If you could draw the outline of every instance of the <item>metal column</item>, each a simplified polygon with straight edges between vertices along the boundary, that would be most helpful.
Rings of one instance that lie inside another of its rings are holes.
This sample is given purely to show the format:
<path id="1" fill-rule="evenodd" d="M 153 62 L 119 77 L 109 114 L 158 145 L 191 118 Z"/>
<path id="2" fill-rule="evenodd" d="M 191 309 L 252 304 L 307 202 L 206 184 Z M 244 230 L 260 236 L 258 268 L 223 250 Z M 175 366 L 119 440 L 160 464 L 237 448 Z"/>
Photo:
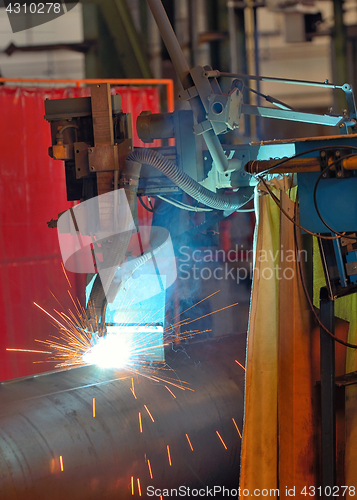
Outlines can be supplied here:
<path id="1" fill-rule="evenodd" d="M 320 327 L 320 361 L 321 383 L 321 458 L 322 498 L 329 498 L 325 493 L 326 486 L 333 487 L 336 483 L 336 427 L 335 404 L 335 341 Z M 334 301 L 328 297 L 327 288 L 323 287 L 320 291 L 320 316 L 322 324 L 332 333 L 334 333 Z"/>

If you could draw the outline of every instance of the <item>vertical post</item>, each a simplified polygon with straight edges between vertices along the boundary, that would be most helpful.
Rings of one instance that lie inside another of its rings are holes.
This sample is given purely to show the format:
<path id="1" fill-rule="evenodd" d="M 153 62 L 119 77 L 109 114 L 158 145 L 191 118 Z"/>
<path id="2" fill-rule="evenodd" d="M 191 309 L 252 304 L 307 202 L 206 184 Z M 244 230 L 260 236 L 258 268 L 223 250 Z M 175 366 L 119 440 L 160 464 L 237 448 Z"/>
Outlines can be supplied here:
<path id="1" fill-rule="evenodd" d="M 346 27 L 343 21 L 343 10 L 344 0 L 333 0 L 334 16 L 334 24 L 332 41 L 333 73 L 334 82 L 338 84 L 346 83 L 348 80 L 347 51 L 347 40 Z M 334 92 L 334 105 L 336 113 L 341 113 L 342 109 L 346 108 L 346 99 L 342 92 Z"/>
<path id="2" fill-rule="evenodd" d="M 147 0 L 148 4 L 157 23 L 162 37 L 178 76 L 184 89 L 189 88 L 193 83 L 190 74 L 190 70 L 181 48 L 162 4 L 161 0 Z M 215 134 L 212 129 L 204 131 L 202 135 L 208 148 L 218 171 L 223 172 L 228 170 L 228 161 L 221 144 L 218 138 Z M 198 121 L 203 121 L 205 113 L 202 103 L 198 96 L 190 100 L 190 104 Z"/>
<path id="3" fill-rule="evenodd" d="M 237 7 L 231 0 L 227 0 L 228 16 L 228 24 L 230 44 L 230 53 L 231 65 L 230 69 L 232 73 L 248 74 L 247 50 L 246 45 L 246 35 L 244 11 L 244 7 Z M 246 137 L 250 137 L 251 133 L 251 128 L 250 123 L 251 117 L 248 115 L 244 115 L 244 132 Z M 249 92 L 245 87 L 243 91 L 244 102 L 249 104 L 250 100 Z"/>
<path id="4" fill-rule="evenodd" d="M 254 39 L 254 54 L 255 74 L 258 78 L 260 76 L 259 43 L 258 21 L 257 18 L 257 7 L 253 5 L 253 17 Z M 262 126 L 261 117 L 256 116 L 256 131 L 257 139 L 260 140 L 262 139 Z M 261 98 L 258 93 L 256 97 L 257 99 L 257 106 L 261 106 Z M 260 82 L 258 79 L 256 82 L 256 88 L 257 92 L 260 92 Z"/>
<path id="5" fill-rule="evenodd" d="M 324 499 L 330 498 L 331 493 L 327 487 L 333 487 L 336 483 L 336 439 L 335 390 L 335 346 L 334 339 L 329 336 L 321 327 L 320 330 L 320 362 L 321 384 L 321 475 L 322 497 Z M 334 301 L 329 298 L 326 286 L 320 289 L 320 315 L 322 324 L 332 333 L 334 333 Z"/>

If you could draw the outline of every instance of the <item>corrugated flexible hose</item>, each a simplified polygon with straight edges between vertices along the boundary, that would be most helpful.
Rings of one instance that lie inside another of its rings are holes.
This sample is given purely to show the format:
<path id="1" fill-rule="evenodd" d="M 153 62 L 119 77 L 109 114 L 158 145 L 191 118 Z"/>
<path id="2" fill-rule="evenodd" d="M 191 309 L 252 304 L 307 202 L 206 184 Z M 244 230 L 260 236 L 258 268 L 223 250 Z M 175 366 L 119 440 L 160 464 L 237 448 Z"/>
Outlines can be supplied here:
<path id="1" fill-rule="evenodd" d="M 205 205 L 212 208 L 223 211 L 228 210 L 237 210 L 252 199 L 254 192 L 254 187 L 251 186 L 242 188 L 230 195 L 214 193 L 201 185 L 184 172 L 179 169 L 176 164 L 159 153 L 149 149 L 136 149 L 136 150 L 128 155 L 127 160 L 138 162 L 152 166 L 161 172 L 172 181 L 186 193 L 196 200 Z"/>

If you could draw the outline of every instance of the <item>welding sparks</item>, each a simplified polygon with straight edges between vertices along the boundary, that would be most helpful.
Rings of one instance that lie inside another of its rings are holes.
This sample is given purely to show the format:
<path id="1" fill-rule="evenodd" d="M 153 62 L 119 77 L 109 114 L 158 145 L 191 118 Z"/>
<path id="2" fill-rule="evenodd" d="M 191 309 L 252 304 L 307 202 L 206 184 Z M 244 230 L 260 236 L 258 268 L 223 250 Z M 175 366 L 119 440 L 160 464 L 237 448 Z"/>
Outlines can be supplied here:
<path id="1" fill-rule="evenodd" d="M 201 316 L 192 320 L 188 321 L 187 320 L 182 323 L 182 326 L 187 325 L 204 318 L 211 315 L 235 306 L 239 304 L 238 302 L 237 302 L 214 311 Z"/>
<path id="2" fill-rule="evenodd" d="M 139 423 L 140 433 L 144 432 L 143 431 L 142 427 L 142 423 L 141 412 L 139 412 Z"/>
<path id="3" fill-rule="evenodd" d="M 32 350 L 28 349 L 24 349 L 10 348 L 5 349 L 8 351 L 29 352 L 32 353 L 38 353 L 51 354 L 51 352 L 49 351 Z"/>
<path id="4" fill-rule="evenodd" d="M 140 479 L 138 477 L 137 480 L 138 488 L 139 496 L 142 496 L 141 491 Z"/>
<path id="5" fill-rule="evenodd" d="M 61 260 L 61 264 L 64 275 L 68 283 L 70 288 L 72 288 L 72 286 L 69 279 L 64 266 L 62 261 Z"/>
<path id="6" fill-rule="evenodd" d="M 246 371 L 246 369 L 241 363 L 236 360 L 234 361 L 242 368 L 243 368 L 244 371 Z"/>
<path id="7" fill-rule="evenodd" d="M 171 457 L 169 445 L 167 445 L 167 450 L 169 465 L 172 466 Z"/>
<path id="8" fill-rule="evenodd" d="M 175 316 L 173 319 L 174 319 L 181 314 L 182 314 L 195 307 L 206 300 L 210 298 L 216 294 L 220 292 L 220 290 L 217 290 L 217 291 L 209 295 L 200 301 L 191 306 L 185 310 L 181 312 L 180 313 L 180 314 Z"/>
<path id="9" fill-rule="evenodd" d="M 194 451 L 193 448 L 193 446 L 192 445 L 189 437 L 187 433 L 186 436 L 186 437 L 190 447 L 192 451 Z"/>
<path id="10" fill-rule="evenodd" d="M 103 368 L 121 368 L 129 363 L 132 351 L 131 343 L 128 340 L 127 336 L 114 334 L 108 334 L 104 337 L 98 337 L 95 344 L 83 355 L 83 361 L 88 364 L 95 364 Z"/>
<path id="11" fill-rule="evenodd" d="M 237 424 L 234 418 L 232 418 L 232 420 L 240 437 L 242 440 L 242 436 Z"/>
<path id="12" fill-rule="evenodd" d="M 137 397 L 135 393 L 134 380 L 135 379 L 131 378 L 132 386 L 130 389 L 135 399 L 137 399 Z"/>
<path id="13" fill-rule="evenodd" d="M 145 404 L 144 407 L 146 410 L 152 421 L 153 422 L 155 422 L 154 419 L 151 414 L 149 410 Z"/>
<path id="14" fill-rule="evenodd" d="M 223 439 L 218 431 L 216 431 L 217 434 L 223 445 L 226 450 L 228 449 L 224 441 L 223 440 Z"/>
<path id="15" fill-rule="evenodd" d="M 165 387 L 173 397 L 174 398 L 176 399 L 176 397 L 174 393 L 165 385 Z"/>
<path id="16" fill-rule="evenodd" d="M 63 460 L 62 454 L 59 458 L 60 464 L 60 468 L 62 472 L 64 471 Z"/>
<path id="17" fill-rule="evenodd" d="M 153 476 L 151 466 L 149 458 L 147 461 L 148 465 L 149 472 L 151 480 L 152 478 L 153 480 Z"/>
<path id="18" fill-rule="evenodd" d="M 143 321 L 141 325 L 133 325 L 120 324 L 113 326 L 107 326 L 105 333 L 100 330 L 94 310 L 91 310 L 91 304 L 87 305 L 90 313 L 83 307 L 78 299 L 74 299 L 69 289 L 68 292 L 74 307 L 74 312 L 70 309 L 67 314 L 54 309 L 55 316 L 34 302 L 35 306 L 47 315 L 58 328 L 58 335 L 53 335 L 47 340 L 35 339 L 48 349 L 21 349 L 9 348 L 8 351 L 30 352 L 47 355 L 45 359 L 34 362 L 39 363 L 55 363 L 55 368 L 65 368 L 93 364 L 105 368 L 125 369 L 137 377 L 141 376 L 163 385 L 174 399 L 176 396 L 168 386 L 184 390 L 195 391 L 184 381 L 179 379 L 175 373 L 173 378 L 166 376 L 171 369 L 158 361 L 153 364 L 150 357 L 152 352 L 170 344 L 172 340 L 172 324 L 162 330 L 161 342 L 153 340 L 152 331 L 157 332 L 159 327 Z M 191 330 L 180 333 L 179 340 L 186 340 L 208 330 Z M 175 325 L 182 326 L 225 309 L 221 309 L 195 319 L 187 319 L 179 321 Z M 130 389 L 135 399 L 137 399 L 133 377 Z M 144 404 L 145 408 L 153 423 L 155 421 L 148 409 Z M 218 291 L 197 303 L 202 302 L 215 295 Z M 95 417 L 95 402 L 93 398 L 93 417 Z M 123 318 L 127 313 L 123 311 Z M 165 376 L 158 376 L 163 372 Z M 88 320 L 89 315 L 92 319 Z"/>
<path id="19" fill-rule="evenodd" d="M 134 478 L 132 475 L 131 480 L 131 490 L 133 496 L 135 492 L 134 491 Z"/>

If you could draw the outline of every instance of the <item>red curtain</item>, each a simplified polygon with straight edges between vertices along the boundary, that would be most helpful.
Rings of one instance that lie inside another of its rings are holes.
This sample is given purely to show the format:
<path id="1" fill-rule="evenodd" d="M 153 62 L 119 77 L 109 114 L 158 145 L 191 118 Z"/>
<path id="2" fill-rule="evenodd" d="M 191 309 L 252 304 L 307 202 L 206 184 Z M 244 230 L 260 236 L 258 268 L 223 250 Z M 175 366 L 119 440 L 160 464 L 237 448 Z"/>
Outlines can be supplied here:
<path id="1" fill-rule="evenodd" d="M 53 161 L 48 155 L 50 140 L 49 124 L 44 120 L 44 100 L 88 95 L 89 88 L 60 88 L 48 89 L 40 88 L 4 87 L 0 88 L 0 140 L 1 144 L 0 165 L 0 359 L 0 380 L 38 373 L 53 369 L 54 365 L 45 361 L 45 355 L 37 353 L 17 352 L 5 350 L 13 348 L 39 350 L 47 350 L 38 340 L 50 339 L 52 335 L 56 336 L 58 331 L 49 317 L 34 305 L 35 302 L 53 315 L 55 310 L 62 311 L 75 310 L 68 290 L 74 298 L 84 299 L 84 276 L 67 273 L 72 289 L 63 272 L 56 229 L 48 229 L 46 222 L 70 207 L 66 195 L 63 162 Z M 119 92 L 122 96 L 124 112 L 132 112 L 134 130 L 137 115 L 143 110 L 161 111 L 158 88 L 130 87 L 119 87 L 112 92 Z M 134 146 L 144 146 L 134 131 Z M 148 225 L 147 213 L 140 211 L 141 217 Z"/>

